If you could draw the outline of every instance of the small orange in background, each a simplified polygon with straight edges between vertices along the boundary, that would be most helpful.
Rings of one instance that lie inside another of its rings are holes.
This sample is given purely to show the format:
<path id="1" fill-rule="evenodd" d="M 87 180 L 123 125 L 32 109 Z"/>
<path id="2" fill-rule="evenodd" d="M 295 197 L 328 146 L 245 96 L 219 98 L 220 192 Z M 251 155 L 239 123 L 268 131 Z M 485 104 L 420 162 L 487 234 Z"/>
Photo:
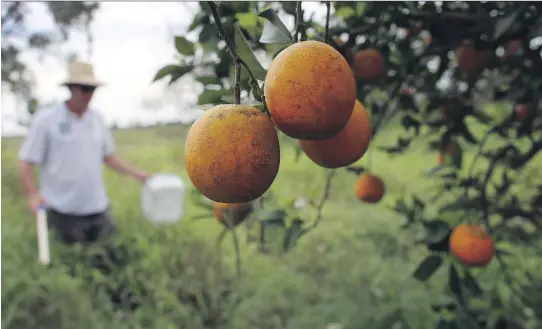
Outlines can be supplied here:
<path id="1" fill-rule="evenodd" d="M 455 227 L 450 236 L 450 251 L 459 261 L 465 265 L 473 267 L 485 267 L 490 263 L 496 253 L 496 249 L 492 238 L 481 225 L 470 224 L 460 224 Z"/>
<path id="2" fill-rule="evenodd" d="M 441 151 L 439 154 L 438 159 L 438 163 L 441 165 L 445 164 L 445 158 L 447 155 L 451 155 L 452 157 L 457 151 L 457 147 L 458 149 L 457 143 L 454 141 L 450 141 Z"/>
<path id="3" fill-rule="evenodd" d="M 515 39 L 509 41 L 506 46 L 505 49 L 503 57 L 506 58 L 511 57 L 517 54 L 519 50 L 523 49 L 523 40 L 519 39 Z"/>
<path id="4" fill-rule="evenodd" d="M 353 112 L 345 128 L 336 135 L 328 139 L 316 141 L 311 141 L 301 140 L 300 145 L 305 154 L 315 163 L 324 168 L 337 168 L 347 166 L 359 160 L 367 151 L 372 133 L 369 115 L 361 103 L 356 99 Z"/>
<path id="5" fill-rule="evenodd" d="M 354 59 L 354 70 L 355 74 L 358 78 L 365 79 L 374 79 L 380 77 L 384 73 L 385 69 L 385 62 L 384 58 L 380 52 L 376 49 L 367 49 L 363 50 L 360 50 L 356 55 Z"/>
<path id="6" fill-rule="evenodd" d="M 528 108 L 528 106 L 524 104 L 517 104 L 514 109 L 515 115 L 516 120 L 522 122 L 520 121 L 524 121 L 527 117 L 529 113 Z"/>
<path id="7" fill-rule="evenodd" d="M 376 203 L 380 201 L 384 195 L 385 191 L 385 186 L 383 181 L 378 177 L 374 175 L 368 174 L 362 174 L 358 179 L 355 188 L 355 193 L 359 200 L 369 203 Z"/>
<path id="8" fill-rule="evenodd" d="M 252 203 L 227 203 L 215 202 L 213 206 L 213 213 L 217 220 L 221 223 L 227 226 L 227 220 L 229 220 L 231 225 L 235 226 L 243 222 L 248 216 L 252 211 Z"/>
<path id="9" fill-rule="evenodd" d="M 457 48 L 455 52 L 457 61 L 457 68 L 462 71 L 469 74 L 477 74 L 479 73 L 489 66 L 493 57 L 493 51 L 488 49 L 484 50 L 477 50 L 471 41 L 466 41 L 464 44 Z"/>

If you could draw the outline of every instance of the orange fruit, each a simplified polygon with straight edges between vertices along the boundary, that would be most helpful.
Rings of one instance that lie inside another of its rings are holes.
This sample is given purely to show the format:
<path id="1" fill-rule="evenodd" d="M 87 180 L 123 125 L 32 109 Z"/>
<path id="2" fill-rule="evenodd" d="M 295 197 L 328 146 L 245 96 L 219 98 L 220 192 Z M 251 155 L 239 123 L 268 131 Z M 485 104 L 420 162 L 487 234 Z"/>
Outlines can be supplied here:
<path id="1" fill-rule="evenodd" d="M 514 109 L 515 115 L 516 120 L 522 122 L 520 121 L 524 121 L 527 117 L 529 113 L 528 108 L 528 106 L 524 104 L 517 104 Z"/>
<path id="2" fill-rule="evenodd" d="M 523 41 L 520 39 L 513 39 L 515 40 L 510 40 L 507 44 L 505 48 L 505 51 L 503 57 L 505 58 L 513 56 L 521 49 L 523 48 Z"/>
<path id="3" fill-rule="evenodd" d="M 493 240 L 490 235 L 486 232 L 482 226 L 469 224 L 460 224 L 454 228 L 450 236 L 450 252 L 462 263 L 468 266 L 477 267 L 481 267 L 486 266 L 490 263 L 494 256 L 496 251 Z"/>
<path id="4" fill-rule="evenodd" d="M 378 177 L 374 175 L 368 174 L 362 174 L 358 179 L 355 188 L 355 193 L 359 200 L 369 203 L 376 203 L 381 200 L 384 195 L 385 191 L 385 186 L 383 181 Z"/>
<path id="5" fill-rule="evenodd" d="M 213 206 L 213 213 L 217 220 L 222 224 L 227 225 L 227 220 L 229 220 L 231 225 L 235 226 L 239 224 L 245 220 L 248 215 L 252 212 L 252 203 L 227 203 L 215 202 Z"/>
<path id="6" fill-rule="evenodd" d="M 354 70 L 355 74 L 358 78 L 365 79 L 374 79 L 380 77 L 384 72 L 385 67 L 385 63 L 384 59 L 382 55 L 378 50 L 374 49 L 366 49 L 364 50 L 360 50 L 356 55 L 354 59 Z"/>
<path id="7" fill-rule="evenodd" d="M 328 138 L 335 135 L 345 127 L 352 112 L 356 96 L 356 87 L 353 75 L 348 64 L 341 54 L 332 47 L 322 42 L 310 40 L 296 43 L 288 47 L 278 54 L 271 64 L 265 79 L 264 93 L 267 106 L 277 128 L 290 137 L 297 139 L 310 140 L 319 140 Z"/>
<path id="8" fill-rule="evenodd" d="M 476 50 L 472 42 L 466 42 L 461 46 L 456 49 L 457 68 L 462 71 L 469 74 L 478 74 L 489 65 L 491 61 L 494 53 L 490 50 Z"/>
<path id="9" fill-rule="evenodd" d="M 261 196 L 267 191 L 277 175 L 280 162 L 280 148 L 276 130 L 268 116 L 253 106 L 225 104 L 216 106 L 203 113 L 194 123 L 187 134 L 185 146 L 185 164 L 188 175 L 195 187 L 204 195 L 215 202 L 236 203 L 249 202 Z"/>
<path id="10" fill-rule="evenodd" d="M 347 166 L 359 160 L 367 151 L 372 133 L 369 115 L 361 103 L 356 99 L 354 108 L 351 116 L 345 128 L 336 135 L 325 140 L 311 141 L 301 140 L 300 145 L 305 154 L 315 163 L 325 168 L 337 168 Z"/>

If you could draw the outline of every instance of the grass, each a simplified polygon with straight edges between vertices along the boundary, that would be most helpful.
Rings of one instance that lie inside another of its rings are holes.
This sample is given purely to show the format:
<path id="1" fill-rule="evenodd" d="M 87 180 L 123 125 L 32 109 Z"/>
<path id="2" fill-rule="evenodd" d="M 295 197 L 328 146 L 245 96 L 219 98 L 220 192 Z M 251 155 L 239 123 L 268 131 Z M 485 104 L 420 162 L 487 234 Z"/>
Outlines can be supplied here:
<path id="1" fill-rule="evenodd" d="M 437 154 L 424 148 L 424 142 L 415 142 L 408 154 L 392 157 L 376 148 L 394 143 L 403 130 L 394 123 L 381 132 L 368 153 L 359 163 L 384 179 L 387 194 L 379 205 L 365 205 L 357 201 L 353 193 L 356 176 L 340 169 L 333 182 L 329 199 L 323 210 L 324 221 L 312 233 L 301 239 L 298 246 L 288 255 L 263 256 L 246 242 L 247 231 L 244 226 L 239 229 L 243 277 L 241 282 L 233 280 L 234 251 L 231 237 L 227 235 L 221 254 L 215 248 L 215 241 L 222 228 L 212 217 L 210 212 L 187 200 L 184 219 L 178 224 L 166 227 L 153 226 L 142 217 L 139 201 L 140 185 L 128 178 L 106 170 L 105 175 L 113 213 L 121 231 L 119 239 L 129 244 L 130 250 L 144 254 L 121 273 L 144 293 L 143 307 L 134 313 L 116 314 L 101 292 L 92 290 L 81 276 L 72 277 L 61 263 L 81 257 L 83 251 L 67 249 L 55 242 L 52 247 L 52 258 L 58 264 L 47 270 L 38 265 L 33 218 L 26 211 L 24 198 L 16 177 L 16 157 L 20 139 L 2 139 L 2 266 L 2 312 L 5 328 L 215 328 L 325 328 L 328 323 L 341 323 L 344 328 L 377 328 L 378 321 L 399 307 L 410 328 L 432 328 L 437 318 L 431 311 L 430 303 L 449 298 L 443 289 L 448 273 L 442 268 L 426 285 L 411 279 L 411 273 L 428 253 L 414 242 L 420 232 L 401 230 L 402 218 L 387 208 L 401 195 L 413 193 L 426 198 L 434 182 L 423 177 L 422 172 L 435 164 Z M 193 190 L 183 165 L 183 146 L 187 128 L 181 125 L 143 129 L 115 131 L 119 154 L 132 163 L 151 172 L 178 173 Z M 303 156 L 296 163 L 293 140 L 281 135 L 281 167 L 271 190 L 281 204 L 288 204 L 299 197 L 318 200 L 325 182 L 325 171 Z M 486 271 L 477 271 L 485 288 L 493 285 L 500 277 L 498 264 L 494 261 Z M 520 271 L 533 271 L 542 265 L 535 257 L 526 253 L 515 262 Z M 110 283 L 110 279 L 91 272 L 94 282 Z M 464 161 L 469 165 L 473 154 L 468 149 Z M 303 211 L 307 221 L 313 220 L 315 214 Z M 224 290 L 233 291 L 229 298 L 221 297 Z M 539 155 L 532 167 L 542 162 Z M 191 219 L 206 214 L 203 219 Z"/>

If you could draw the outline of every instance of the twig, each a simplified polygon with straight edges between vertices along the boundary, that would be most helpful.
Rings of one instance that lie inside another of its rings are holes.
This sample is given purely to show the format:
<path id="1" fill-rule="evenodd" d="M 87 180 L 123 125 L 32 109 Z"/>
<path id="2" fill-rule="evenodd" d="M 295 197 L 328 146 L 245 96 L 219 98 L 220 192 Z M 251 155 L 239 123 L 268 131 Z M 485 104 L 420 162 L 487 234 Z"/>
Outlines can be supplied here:
<path id="1" fill-rule="evenodd" d="M 219 34 L 220 34 L 226 43 L 228 51 L 230 54 L 234 62 L 237 65 L 243 66 L 249 76 L 251 86 L 256 89 L 256 91 L 260 96 L 264 104 L 264 95 L 254 75 L 248 66 L 241 58 L 236 51 L 234 44 L 229 37 L 223 25 L 222 25 L 220 17 L 218 13 L 216 4 L 212 1 L 206 1 L 210 9 L 218 29 Z"/>
<path id="2" fill-rule="evenodd" d="M 327 8 L 326 9 L 326 19 L 324 37 L 324 42 L 327 44 L 329 41 L 329 28 L 330 12 L 331 4 L 330 6 L 330 1 L 326 1 L 325 3 Z"/>
<path id="3" fill-rule="evenodd" d="M 231 231 L 233 240 L 236 259 L 236 265 L 237 275 L 240 276 L 241 274 L 241 258 L 240 253 L 239 240 L 236 233 L 233 216 L 231 212 L 226 212 L 225 215 L 224 221 L 227 227 L 227 231 Z"/>
<path id="4" fill-rule="evenodd" d="M 234 104 L 238 105 L 239 103 L 240 105 L 240 97 L 241 91 L 240 86 L 241 66 L 237 61 L 235 64 L 235 71 L 234 90 Z"/>
<path id="5" fill-rule="evenodd" d="M 295 42 L 299 42 L 299 34 L 301 34 L 301 41 L 303 41 L 307 39 L 306 33 L 304 28 L 303 15 L 302 7 L 301 5 L 302 1 L 297 1 L 296 6 L 296 26 L 294 38 Z"/>
<path id="6" fill-rule="evenodd" d="M 322 213 L 323 208 L 325 203 L 329 197 L 330 193 L 331 185 L 335 172 L 333 169 L 329 171 L 327 176 L 323 194 L 317 206 L 316 205 L 316 210 L 317 212 L 315 220 L 312 225 L 308 227 L 300 232 L 299 236 L 301 236 L 305 234 L 309 231 L 315 228 L 323 218 Z"/>

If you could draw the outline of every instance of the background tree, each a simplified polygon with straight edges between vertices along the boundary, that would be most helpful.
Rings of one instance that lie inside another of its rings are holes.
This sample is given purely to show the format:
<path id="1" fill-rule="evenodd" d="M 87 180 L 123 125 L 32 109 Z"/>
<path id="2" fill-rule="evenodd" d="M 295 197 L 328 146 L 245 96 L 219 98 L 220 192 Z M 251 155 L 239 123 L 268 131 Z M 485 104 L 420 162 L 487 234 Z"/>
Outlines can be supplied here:
<path id="1" fill-rule="evenodd" d="M 441 315 L 437 328 L 527 328 L 534 316 L 523 311 L 541 309 L 540 301 L 527 287 L 539 286 L 542 278 L 534 273 L 520 274 L 511 270 L 517 262 L 513 253 L 541 253 L 542 186 L 513 179 L 521 171 L 529 171 L 538 178 L 540 172 L 530 164 L 542 147 L 541 91 L 542 85 L 542 29 L 541 6 L 535 2 L 442 2 L 335 2 L 324 25 L 303 15 L 301 2 L 264 3 L 260 2 L 220 2 L 214 14 L 213 3 L 200 2 L 201 8 L 188 30 L 199 31 L 197 42 L 192 42 L 181 36 L 175 37 L 175 47 L 182 56 L 178 63 L 163 67 L 157 72 L 155 80 L 170 77 L 170 83 L 191 72 L 205 87 L 198 100 L 199 104 L 233 103 L 235 73 L 242 67 L 241 80 L 242 102 L 264 105 L 261 92 L 266 71 L 260 60 L 273 59 L 281 50 L 295 42 L 306 39 L 327 41 L 343 54 L 357 78 L 357 98 L 371 111 L 374 140 L 385 125 L 401 125 L 404 131 L 396 144 L 381 148 L 399 161 L 402 153 L 424 145 L 442 159 L 425 173 L 434 183 L 424 191 L 407 191 L 405 197 L 397 200 L 394 210 L 404 215 L 406 234 L 424 233 L 419 243 L 426 245 L 428 254 L 413 274 L 416 279 L 425 282 L 442 266 L 447 266 L 448 284 L 442 292 L 453 298 L 448 302 L 432 304 L 433 310 Z M 500 264 L 503 276 L 483 291 L 475 277 L 482 272 L 475 267 L 483 267 L 493 260 Z M 311 225 L 300 218 L 286 226 L 284 249 L 289 250 Z M 286 223 L 289 209 L 258 212 L 260 225 L 277 220 Z M 398 309 L 381 326 L 387 328 L 403 320 Z M 276 13 L 293 16 L 296 22 L 292 29 L 287 28 Z M 372 168 L 350 167 L 345 169 L 357 175 Z M 227 35 L 236 44 L 233 55 L 224 41 Z M 203 72 L 202 61 L 213 70 Z M 479 233 L 479 227 L 484 227 L 490 234 Z"/>
<path id="2" fill-rule="evenodd" d="M 28 51 L 36 51 L 42 56 L 46 55 L 55 57 L 62 56 L 53 52 L 53 47 L 69 39 L 69 29 L 83 27 L 87 36 L 88 44 L 88 57 L 90 58 L 92 51 L 92 37 L 90 25 L 99 6 L 99 2 L 46 2 L 47 7 L 55 22 L 57 28 L 52 31 L 32 31 L 29 27 L 29 22 L 26 20 L 33 4 L 17 2 L 5 2 L 2 6 L 2 70 L 1 79 L 3 85 L 7 86 L 9 91 L 14 94 L 19 103 L 22 102 L 27 104 L 28 111 L 32 113 L 36 110 L 38 102 L 33 92 L 34 81 L 32 73 L 20 58 L 21 53 Z M 73 58 L 73 53 L 68 58 Z"/>

